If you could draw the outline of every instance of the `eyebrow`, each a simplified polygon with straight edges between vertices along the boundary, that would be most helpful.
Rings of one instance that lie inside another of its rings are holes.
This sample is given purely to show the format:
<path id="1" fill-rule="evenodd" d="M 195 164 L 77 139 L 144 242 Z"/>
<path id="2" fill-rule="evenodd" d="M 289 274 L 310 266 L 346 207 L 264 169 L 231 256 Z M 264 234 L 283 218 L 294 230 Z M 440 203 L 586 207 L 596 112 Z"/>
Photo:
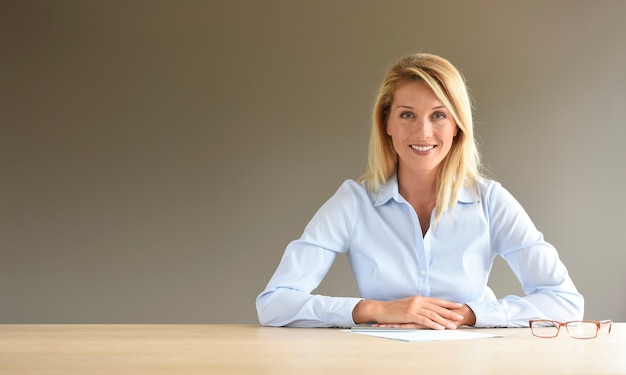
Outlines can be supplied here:
<path id="1" fill-rule="evenodd" d="M 412 106 L 406 105 L 397 105 L 397 108 L 401 108 L 414 109 Z M 440 106 L 433 107 L 431 110 L 443 109 L 447 109 L 444 105 L 440 105 Z"/>

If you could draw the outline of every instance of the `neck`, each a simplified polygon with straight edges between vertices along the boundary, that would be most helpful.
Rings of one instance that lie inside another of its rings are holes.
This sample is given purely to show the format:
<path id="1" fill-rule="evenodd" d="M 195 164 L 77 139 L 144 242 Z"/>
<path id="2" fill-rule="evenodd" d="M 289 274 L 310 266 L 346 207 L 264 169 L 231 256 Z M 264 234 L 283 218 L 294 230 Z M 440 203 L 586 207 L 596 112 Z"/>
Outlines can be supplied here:
<path id="1" fill-rule="evenodd" d="M 400 194 L 412 204 L 415 205 L 429 205 L 434 207 L 436 203 L 437 187 L 437 175 L 438 171 L 436 169 L 424 172 L 417 172 L 413 170 L 408 170 L 399 166 L 397 174 Z"/>

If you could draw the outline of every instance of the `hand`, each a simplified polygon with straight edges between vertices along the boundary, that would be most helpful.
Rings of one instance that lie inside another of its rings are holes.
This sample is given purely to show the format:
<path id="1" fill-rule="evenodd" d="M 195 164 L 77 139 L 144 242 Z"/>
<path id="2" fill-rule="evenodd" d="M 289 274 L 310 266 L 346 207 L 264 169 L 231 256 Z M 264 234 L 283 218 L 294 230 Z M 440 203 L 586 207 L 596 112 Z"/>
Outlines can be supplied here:
<path id="1" fill-rule="evenodd" d="M 460 309 L 452 310 L 453 311 L 458 314 L 464 317 L 459 323 L 458 326 L 466 325 L 467 326 L 472 326 L 476 324 L 476 317 L 473 311 L 467 304 L 463 304 Z"/>
<path id="2" fill-rule="evenodd" d="M 475 324 L 475 316 L 471 309 L 466 305 L 435 298 L 414 296 L 392 301 L 384 301 L 362 300 L 355 307 L 353 311 L 353 319 L 356 324 L 372 321 L 376 321 L 380 326 L 390 326 L 437 329 L 455 329 L 463 324 Z"/>

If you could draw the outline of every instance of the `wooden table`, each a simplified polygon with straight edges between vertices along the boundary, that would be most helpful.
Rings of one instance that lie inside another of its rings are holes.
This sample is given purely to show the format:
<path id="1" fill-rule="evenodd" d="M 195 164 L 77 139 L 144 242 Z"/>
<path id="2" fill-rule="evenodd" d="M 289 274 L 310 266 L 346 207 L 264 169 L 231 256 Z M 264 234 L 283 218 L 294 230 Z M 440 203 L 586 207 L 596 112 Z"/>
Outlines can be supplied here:
<path id="1" fill-rule="evenodd" d="M 139 374 L 342 374 L 553 374 L 626 374 L 626 323 L 615 323 L 610 335 L 603 335 L 591 340 L 572 339 L 564 332 L 556 339 L 542 339 L 533 337 L 527 328 L 507 329 L 470 330 L 504 335 L 506 337 L 456 341 L 406 342 L 360 335 L 337 329 L 308 329 L 260 327 L 256 325 L 0 325 L 0 374 L 114 374 L 118 375 Z"/>

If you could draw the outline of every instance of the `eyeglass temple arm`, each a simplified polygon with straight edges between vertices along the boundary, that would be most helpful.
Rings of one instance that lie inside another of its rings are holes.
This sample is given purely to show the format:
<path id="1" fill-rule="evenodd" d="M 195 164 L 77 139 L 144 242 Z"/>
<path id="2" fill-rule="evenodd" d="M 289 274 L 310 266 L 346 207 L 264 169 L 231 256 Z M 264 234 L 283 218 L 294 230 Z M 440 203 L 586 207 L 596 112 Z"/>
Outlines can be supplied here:
<path id="1" fill-rule="evenodd" d="M 600 329 L 605 326 L 608 325 L 609 325 L 609 333 L 611 332 L 612 324 L 612 320 L 601 320 L 603 321 L 598 321 L 598 328 Z"/>

